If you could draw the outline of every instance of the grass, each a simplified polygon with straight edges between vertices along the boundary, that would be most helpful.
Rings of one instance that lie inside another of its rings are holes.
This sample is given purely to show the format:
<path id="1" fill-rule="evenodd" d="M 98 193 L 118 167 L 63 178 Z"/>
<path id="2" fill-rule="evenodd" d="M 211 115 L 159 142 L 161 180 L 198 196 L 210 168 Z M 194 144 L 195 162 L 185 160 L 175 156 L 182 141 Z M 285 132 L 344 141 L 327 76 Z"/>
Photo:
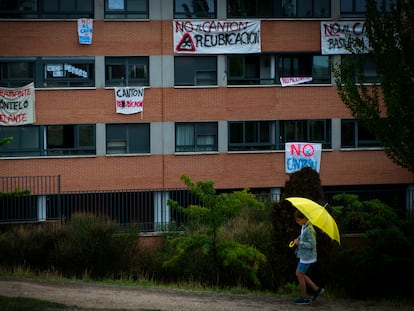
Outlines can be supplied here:
<path id="1" fill-rule="evenodd" d="M 62 310 L 63 311 L 68 309 L 72 310 L 74 309 L 66 305 L 52 302 L 33 298 L 14 297 L 10 297 L 0 296 L 0 310 L 5 311 L 43 311 L 47 310 L 54 311 Z M 160 311 L 162 310 L 156 309 L 140 309 L 136 311 Z M 76 308 L 76 310 L 81 311 L 83 309 Z"/>
<path id="2" fill-rule="evenodd" d="M 0 310 L 7 311 L 43 311 L 49 309 L 56 310 L 60 309 L 65 310 L 63 309 L 69 308 L 65 305 L 61 304 L 42 300 L 33 298 L 14 297 L 10 297 L 0 296 Z"/>

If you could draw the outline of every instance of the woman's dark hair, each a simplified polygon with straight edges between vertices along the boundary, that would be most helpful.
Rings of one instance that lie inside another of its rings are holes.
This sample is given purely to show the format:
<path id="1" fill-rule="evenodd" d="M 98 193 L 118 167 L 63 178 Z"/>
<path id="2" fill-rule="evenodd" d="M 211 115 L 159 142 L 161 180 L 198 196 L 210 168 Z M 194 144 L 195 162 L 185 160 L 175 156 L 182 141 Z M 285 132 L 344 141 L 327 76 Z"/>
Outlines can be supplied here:
<path id="1" fill-rule="evenodd" d="M 298 210 L 295 210 L 295 214 L 294 215 L 296 219 L 305 219 L 306 217 L 305 215 Z"/>

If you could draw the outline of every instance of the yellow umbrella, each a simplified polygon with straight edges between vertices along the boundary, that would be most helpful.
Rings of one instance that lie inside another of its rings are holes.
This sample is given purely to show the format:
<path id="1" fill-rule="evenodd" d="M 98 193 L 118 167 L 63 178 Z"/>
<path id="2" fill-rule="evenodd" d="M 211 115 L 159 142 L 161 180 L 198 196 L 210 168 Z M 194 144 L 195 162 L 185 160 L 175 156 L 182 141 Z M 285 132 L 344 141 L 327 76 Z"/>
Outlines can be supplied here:
<path id="1" fill-rule="evenodd" d="M 319 228 L 328 235 L 331 239 L 336 240 L 340 245 L 340 237 L 338 228 L 336 222 L 325 208 L 319 204 L 309 199 L 300 197 L 290 197 L 285 199 L 287 200 L 295 207 L 315 226 Z"/>

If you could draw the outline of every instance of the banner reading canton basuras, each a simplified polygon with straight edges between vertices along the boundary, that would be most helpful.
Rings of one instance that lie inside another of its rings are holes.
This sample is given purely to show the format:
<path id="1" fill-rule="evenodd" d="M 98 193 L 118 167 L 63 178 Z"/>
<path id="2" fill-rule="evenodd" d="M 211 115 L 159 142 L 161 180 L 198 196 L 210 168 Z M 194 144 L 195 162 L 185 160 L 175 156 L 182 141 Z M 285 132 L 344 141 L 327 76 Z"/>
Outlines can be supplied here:
<path id="1" fill-rule="evenodd" d="M 369 41 L 366 33 L 365 24 L 363 21 L 326 21 L 321 23 L 321 49 L 323 55 L 332 55 L 358 53 L 358 54 L 365 53 L 369 53 L 370 49 Z"/>
<path id="2" fill-rule="evenodd" d="M 174 41 L 174 53 L 195 54 L 238 54 L 259 53 L 261 50 L 260 35 L 260 21 L 252 20 L 229 20 L 223 21 L 209 20 L 199 21 L 178 20 L 173 21 Z"/>
<path id="3" fill-rule="evenodd" d="M 16 126 L 20 125 L 31 124 L 35 122 L 35 94 L 34 83 L 31 83 L 25 86 L 17 88 L 0 88 L 0 125 L 5 126 Z"/>
<path id="4" fill-rule="evenodd" d="M 314 170 L 319 173 L 320 168 L 322 145 L 318 143 L 291 142 L 293 143 L 285 143 L 285 165 L 286 173 L 292 173 L 300 170 L 305 167 L 310 167 Z"/>
<path id="5" fill-rule="evenodd" d="M 116 109 L 116 113 L 125 114 L 131 114 L 138 113 L 143 111 L 144 89 L 143 87 L 124 87 L 120 88 L 115 88 Z"/>

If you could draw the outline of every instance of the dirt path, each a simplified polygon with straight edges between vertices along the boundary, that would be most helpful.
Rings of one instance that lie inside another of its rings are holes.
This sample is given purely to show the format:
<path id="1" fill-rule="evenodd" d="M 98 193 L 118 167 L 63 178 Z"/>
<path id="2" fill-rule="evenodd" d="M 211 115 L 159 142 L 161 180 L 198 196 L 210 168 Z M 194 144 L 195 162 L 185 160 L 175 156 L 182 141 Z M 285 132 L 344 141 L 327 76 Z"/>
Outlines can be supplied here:
<path id="1" fill-rule="evenodd" d="M 226 310 L 233 311 L 252 311 L 256 310 L 267 311 L 304 310 L 303 308 L 309 308 L 309 310 L 356 311 L 370 310 L 387 311 L 403 311 L 414 310 L 413 305 L 406 303 L 401 305 L 389 303 L 378 303 L 350 300 L 334 300 L 321 296 L 316 303 L 307 306 L 295 305 L 290 298 L 273 295 L 247 295 L 221 294 L 181 290 L 137 287 L 133 286 L 119 286 L 88 284 L 77 282 L 60 282 L 17 280 L 0 280 L 0 296 L 16 296 L 37 298 L 62 303 L 73 307 L 73 310 L 139 310 L 144 309 L 168 311 L 222 311 Z"/>

